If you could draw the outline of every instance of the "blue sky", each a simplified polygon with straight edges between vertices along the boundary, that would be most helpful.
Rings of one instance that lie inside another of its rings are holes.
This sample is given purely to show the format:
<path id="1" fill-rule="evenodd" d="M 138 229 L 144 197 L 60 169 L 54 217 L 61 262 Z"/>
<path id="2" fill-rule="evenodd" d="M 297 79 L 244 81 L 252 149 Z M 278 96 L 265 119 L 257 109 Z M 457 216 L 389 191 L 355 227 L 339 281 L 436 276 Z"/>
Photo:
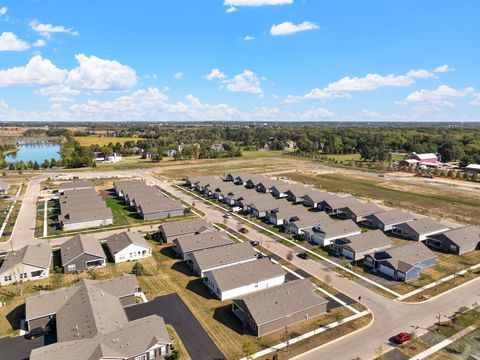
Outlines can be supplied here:
<path id="1" fill-rule="evenodd" d="M 480 121 L 480 80 L 478 67 L 480 63 L 479 24 L 480 2 L 473 0 L 459 1 L 434 1 L 282 0 L 179 0 L 172 1 L 71 0 L 0 0 L 0 120 L 120 120 L 197 121 L 220 120 L 279 121 Z"/>

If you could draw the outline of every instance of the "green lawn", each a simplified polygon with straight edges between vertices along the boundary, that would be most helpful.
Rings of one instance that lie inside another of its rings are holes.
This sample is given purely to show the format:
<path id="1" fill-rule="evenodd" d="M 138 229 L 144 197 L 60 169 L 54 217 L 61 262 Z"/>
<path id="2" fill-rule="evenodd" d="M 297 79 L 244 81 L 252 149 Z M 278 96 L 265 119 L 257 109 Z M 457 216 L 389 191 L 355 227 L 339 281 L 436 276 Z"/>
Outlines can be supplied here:
<path id="1" fill-rule="evenodd" d="M 144 221 L 137 213 L 134 208 L 129 206 L 121 199 L 117 197 L 113 197 L 105 200 L 107 206 L 111 209 L 113 216 L 113 221 L 114 225 L 127 225 L 136 224 L 144 222 Z"/>

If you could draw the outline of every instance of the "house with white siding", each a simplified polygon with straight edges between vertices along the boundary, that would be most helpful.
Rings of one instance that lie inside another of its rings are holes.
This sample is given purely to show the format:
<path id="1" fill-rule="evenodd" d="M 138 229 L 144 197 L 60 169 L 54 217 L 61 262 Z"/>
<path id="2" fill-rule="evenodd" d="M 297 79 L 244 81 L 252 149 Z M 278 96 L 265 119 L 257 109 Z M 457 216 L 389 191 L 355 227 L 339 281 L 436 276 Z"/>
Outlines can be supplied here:
<path id="1" fill-rule="evenodd" d="M 309 241 L 313 242 L 322 246 L 327 246 L 331 245 L 334 241 L 338 239 L 342 239 L 350 236 L 357 235 L 361 233 L 361 229 L 351 220 L 346 220 L 342 221 L 337 221 L 319 225 L 313 227 L 311 232 L 308 233 L 309 237 Z"/>
<path id="2" fill-rule="evenodd" d="M 285 272 L 279 264 L 275 264 L 267 258 L 263 258 L 257 260 L 230 266 L 223 268 L 211 271 L 205 273 L 204 283 L 214 295 L 218 297 L 222 301 L 245 295 L 279 285 L 285 283 Z"/>
<path id="3" fill-rule="evenodd" d="M 125 262 L 138 260 L 152 256 L 152 251 L 150 246 L 140 232 L 125 231 L 120 233 L 112 235 L 106 238 L 107 247 L 114 260 L 115 263 Z"/>

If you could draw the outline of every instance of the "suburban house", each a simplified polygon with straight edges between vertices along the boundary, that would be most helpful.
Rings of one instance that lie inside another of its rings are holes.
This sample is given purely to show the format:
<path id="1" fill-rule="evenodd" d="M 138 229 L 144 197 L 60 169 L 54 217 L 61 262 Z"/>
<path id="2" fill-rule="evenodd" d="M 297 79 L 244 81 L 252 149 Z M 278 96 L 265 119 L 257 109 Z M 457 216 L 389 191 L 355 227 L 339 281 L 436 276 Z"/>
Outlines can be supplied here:
<path id="1" fill-rule="evenodd" d="M 360 234 L 347 237 L 343 239 L 339 239 L 335 241 L 332 247 L 337 256 L 342 256 L 357 261 L 363 259 L 365 255 L 386 249 L 392 246 L 392 241 L 380 230 L 374 230 L 372 231 L 364 232 Z"/>
<path id="2" fill-rule="evenodd" d="M 27 298 L 25 307 L 27 329 L 31 330 L 41 327 L 47 327 L 56 332 L 57 342 L 53 344 L 37 348 L 31 351 L 30 360 L 72 359 L 160 359 L 171 353 L 172 347 L 172 342 L 169 336 L 163 319 L 156 314 L 135 320 L 129 321 L 124 309 L 125 306 L 135 304 L 135 296 L 139 290 L 135 275 L 124 275 L 110 280 L 99 281 L 83 279 L 69 287 L 54 291 L 42 291 L 38 294 Z"/>
<path id="3" fill-rule="evenodd" d="M 242 296 L 285 283 L 285 272 L 280 264 L 275 264 L 267 258 L 263 258 L 257 260 L 230 266 L 211 271 L 205 273 L 204 283 L 210 290 L 214 294 L 222 301 Z"/>
<path id="4" fill-rule="evenodd" d="M 236 184 L 241 184 L 245 185 L 246 188 L 251 189 L 255 189 L 257 185 L 263 182 L 269 181 L 268 178 L 263 175 L 259 174 L 250 174 L 248 177 L 244 176 L 245 177 L 238 176 L 235 181 Z M 242 181 L 246 179 L 245 183 Z"/>
<path id="5" fill-rule="evenodd" d="M 342 207 L 343 208 L 349 205 L 360 204 L 360 203 L 355 197 L 351 196 L 342 197 L 336 196 L 338 197 L 333 197 L 326 199 L 321 202 L 320 203 L 320 209 L 325 212 L 329 214 L 336 215 Z"/>
<path id="6" fill-rule="evenodd" d="M 186 260 L 190 260 L 190 254 L 196 251 L 213 248 L 216 247 L 231 244 L 234 242 L 230 239 L 229 239 L 225 232 L 209 232 L 201 234 L 186 236 L 178 238 L 173 240 L 174 246 L 174 250 L 181 259 Z"/>
<path id="7" fill-rule="evenodd" d="M 89 189 L 93 188 L 93 184 L 89 181 L 85 180 L 77 180 L 79 181 L 74 181 L 64 182 L 60 185 L 58 189 L 58 193 L 62 194 L 66 191 L 76 190 Z"/>
<path id="8" fill-rule="evenodd" d="M 308 213 L 308 209 L 300 205 L 291 205 L 290 203 L 284 204 L 280 208 L 269 211 L 267 211 L 267 216 L 269 224 L 278 225 L 283 225 L 285 220 L 289 220 L 291 218 L 295 216 L 300 218 Z"/>
<path id="9" fill-rule="evenodd" d="M 284 220 L 284 227 L 288 229 L 292 234 L 304 236 L 303 230 L 319 225 L 320 225 L 335 221 L 331 217 L 324 212 L 310 211 L 301 214 L 300 216 L 296 215 Z"/>
<path id="10" fill-rule="evenodd" d="M 106 238 L 107 247 L 115 263 L 119 263 L 124 262 L 137 260 L 149 257 L 153 254 L 150 246 L 145 239 L 143 235 L 139 232 L 124 231 L 124 232 L 113 234 Z"/>
<path id="11" fill-rule="evenodd" d="M 278 181 L 267 179 L 260 182 L 255 185 L 255 190 L 262 193 L 270 193 L 270 189 L 271 189 L 276 185 L 278 184 Z"/>
<path id="12" fill-rule="evenodd" d="M 190 257 L 192 269 L 200 276 L 204 277 L 206 272 L 238 264 L 256 260 L 257 256 L 255 250 L 247 241 L 243 243 L 235 243 L 207 249 L 199 250 L 191 253 L 189 257 Z"/>
<path id="13" fill-rule="evenodd" d="M 10 187 L 10 184 L 4 181 L 0 180 L 0 193 L 3 194 L 7 194 Z"/>
<path id="14" fill-rule="evenodd" d="M 18 282 L 43 279 L 49 277 L 50 268 L 52 257 L 52 250 L 51 246 L 40 243 L 35 245 L 27 245 L 18 250 L 8 252 L 0 268 L 0 287 Z"/>
<path id="15" fill-rule="evenodd" d="M 170 198 L 161 193 L 155 186 L 150 186 L 142 181 L 134 180 L 132 181 L 124 181 L 115 183 L 115 189 L 118 195 L 124 198 L 125 203 L 134 207 L 139 215 L 146 220 L 163 218 L 184 215 L 185 210 L 181 202 Z"/>
<path id="16" fill-rule="evenodd" d="M 287 200 L 292 202 L 295 203 L 302 203 L 303 201 L 303 196 L 307 195 L 312 189 L 311 188 L 307 188 L 301 185 L 297 185 L 293 186 L 290 186 L 288 190 L 286 192 L 287 196 Z"/>
<path id="17" fill-rule="evenodd" d="M 279 208 L 288 204 L 285 200 L 279 200 L 272 197 L 263 197 L 247 205 L 247 211 L 249 211 L 253 217 L 262 218 L 266 217 L 268 212 L 270 212 L 274 210 L 278 210 Z"/>
<path id="18" fill-rule="evenodd" d="M 190 219 L 188 220 L 184 220 L 165 223 L 159 226 L 159 232 L 162 239 L 167 243 L 171 243 L 174 239 L 178 239 L 184 237 L 211 232 L 214 232 L 215 230 L 212 225 L 208 223 L 203 219 Z"/>
<path id="19" fill-rule="evenodd" d="M 436 263 L 436 255 L 425 245 L 421 242 L 412 242 L 405 245 L 394 247 L 381 251 L 366 255 L 364 259 L 364 265 L 371 268 L 375 269 L 379 272 L 393 279 L 408 282 L 419 278 L 421 274 L 422 269 L 434 266 Z"/>
<path id="20" fill-rule="evenodd" d="M 96 268 L 103 267 L 106 265 L 106 256 L 100 243 L 97 239 L 90 235 L 83 234 L 79 234 L 61 244 L 60 248 L 61 258 L 61 263 L 65 273 L 74 273 Z"/>
<path id="21" fill-rule="evenodd" d="M 326 223 L 314 226 L 311 230 L 305 230 L 308 241 L 313 242 L 322 246 L 327 246 L 331 245 L 334 241 L 338 239 L 342 239 L 350 236 L 357 235 L 361 233 L 361 229 L 351 220 L 346 220 L 344 221 L 338 221 Z"/>
<path id="22" fill-rule="evenodd" d="M 426 217 L 427 218 L 416 219 L 416 220 L 400 224 L 393 226 L 392 233 L 396 234 L 403 237 L 411 240 L 422 241 L 426 240 L 430 236 L 444 232 L 449 230 L 448 227 L 430 218 Z"/>
<path id="23" fill-rule="evenodd" d="M 307 193 L 306 195 L 302 196 L 302 204 L 308 207 L 319 208 L 321 203 L 326 200 L 329 199 L 336 198 L 339 196 L 329 193 L 313 189 L 310 189 Z"/>
<path id="24" fill-rule="evenodd" d="M 68 231 L 109 225 L 113 224 L 113 217 L 111 209 L 107 206 L 100 196 L 96 192 L 94 188 L 86 188 L 75 190 L 66 190 L 61 193 L 59 197 L 60 214 L 58 216 L 58 220 L 61 228 Z"/>
<path id="25" fill-rule="evenodd" d="M 276 183 L 270 188 L 270 193 L 276 198 L 287 198 L 288 200 L 289 194 L 292 198 L 293 197 L 291 201 L 295 200 L 296 199 L 294 194 L 297 193 L 304 193 L 301 195 L 305 195 L 304 189 L 306 189 L 302 186 L 297 184 L 293 184 L 285 182 L 280 182 L 280 181 Z"/>
<path id="26" fill-rule="evenodd" d="M 374 214 L 385 211 L 384 209 L 374 203 L 363 203 L 349 204 L 345 207 L 338 209 L 337 216 L 347 219 L 351 219 L 356 222 L 362 222 L 366 216 Z"/>
<path id="27" fill-rule="evenodd" d="M 480 227 L 472 225 L 454 229 L 445 232 L 427 237 L 426 243 L 430 246 L 445 252 L 452 253 L 460 255 L 472 251 L 480 249 Z"/>
<path id="28" fill-rule="evenodd" d="M 363 224 L 372 228 L 376 229 L 380 229 L 383 231 L 388 231 L 392 230 L 394 226 L 411 221 L 415 221 L 415 217 L 413 215 L 400 210 L 394 209 L 368 215 L 364 217 Z"/>
<path id="29" fill-rule="evenodd" d="M 201 184 L 205 185 L 209 183 L 211 181 L 215 179 L 215 177 L 211 176 L 197 176 L 193 177 L 186 177 L 185 179 L 186 185 L 192 189 L 201 190 L 202 189 Z"/>
<path id="30" fill-rule="evenodd" d="M 276 200 L 267 194 L 263 193 L 259 193 L 255 191 L 249 190 L 245 190 L 249 193 L 243 193 L 237 197 L 236 198 L 233 206 L 235 207 L 236 206 L 241 208 L 245 211 L 249 212 L 250 210 L 249 205 L 253 203 L 258 203 L 266 201 L 271 201 Z"/>
<path id="31" fill-rule="evenodd" d="M 260 337 L 273 332 L 284 329 L 288 326 L 310 319 L 314 318 L 319 315 L 324 314 L 327 310 L 327 300 L 315 294 L 315 288 L 309 280 L 304 279 L 287 282 L 283 284 L 253 293 L 233 300 L 232 307 L 232 311 L 242 322 L 244 331 Z"/>

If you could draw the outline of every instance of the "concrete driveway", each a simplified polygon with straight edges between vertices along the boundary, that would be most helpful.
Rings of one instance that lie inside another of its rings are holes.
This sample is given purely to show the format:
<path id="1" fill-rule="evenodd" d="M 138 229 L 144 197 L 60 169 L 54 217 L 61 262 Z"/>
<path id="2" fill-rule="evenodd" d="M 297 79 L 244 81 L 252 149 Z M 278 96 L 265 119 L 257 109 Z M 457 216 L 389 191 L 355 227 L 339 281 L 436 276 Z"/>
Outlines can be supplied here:
<path id="1" fill-rule="evenodd" d="M 177 294 L 171 294 L 158 297 L 147 303 L 135 305 L 125 308 L 126 313 L 130 321 L 136 319 L 156 314 L 163 317 L 166 323 L 174 327 L 191 358 L 197 360 L 221 360 L 226 359 L 192 313 Z"/>

